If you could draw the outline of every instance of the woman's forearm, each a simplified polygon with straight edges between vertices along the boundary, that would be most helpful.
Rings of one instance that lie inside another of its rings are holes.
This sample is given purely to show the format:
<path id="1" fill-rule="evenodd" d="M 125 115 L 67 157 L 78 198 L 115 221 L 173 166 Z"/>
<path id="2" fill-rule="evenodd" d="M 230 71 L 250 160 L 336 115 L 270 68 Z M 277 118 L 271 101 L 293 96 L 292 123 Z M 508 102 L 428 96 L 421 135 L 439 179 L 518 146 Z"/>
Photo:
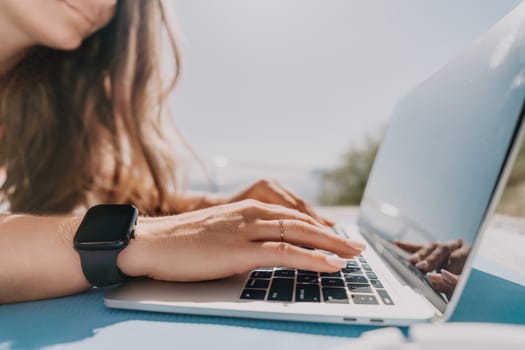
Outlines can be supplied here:
<path id="1" fill-rule="evenodd" d="M 78 216 L 49 216 L 45 217 L 26 215 L 0 215 L 0 303 L 6 303 L 63 296 L 81 292 L 91 287 L 83 274 L 78 253 L 73 249 L 73 238 L 82 218 Z"/>
<path id="2" fill-rule="evenodd" d="M 182 213 L 206 208 L 227 203 L 229 199 L 228 195 L 221 193 L 215 193 L 192 191 L 179 192 L 173 199 L 173 208 L 175 208 L 176 213 Z"/>
<path id="3" fill-rule="evenodd" d="M 363 243 L 346 240 L 302 213 L 283 207 L 267 204 L 254 200 L 243 201 L 190 212 L 175 216 L 153 217 L 139 217 L 134 237 L 120 253 L 117 260 L 117 267 L 125 274 L 132 277 L 144 276 L 165 281 L 198 281 L 222 278 L 249 271 L 262 266 L 281 266 L 321 272 L 334 272 L 346 265 L 346 261 L 338 257 L 352 258 L 364 249 Z M 79 254 L 74 250 L 73 239 L 83 218 L 77 216 L 43 217 L 25 215 L 0 215 L 0 304 L 56 297 L 78 293 L 91 288 L 82 271 Z M 332 252 L 338 255 L 327 255 L 319 251 L 301 249 L 304 246 Z M 286 241 L 281 233 L 286 229 Z"/>

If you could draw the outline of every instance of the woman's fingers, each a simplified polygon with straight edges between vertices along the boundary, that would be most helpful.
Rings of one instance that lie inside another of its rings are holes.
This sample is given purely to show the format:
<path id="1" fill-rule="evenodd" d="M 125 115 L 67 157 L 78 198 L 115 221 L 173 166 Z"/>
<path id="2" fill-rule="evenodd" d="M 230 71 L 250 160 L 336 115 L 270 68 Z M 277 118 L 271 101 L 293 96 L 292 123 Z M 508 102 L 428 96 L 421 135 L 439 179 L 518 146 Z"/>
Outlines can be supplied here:
<path id="1" fill-rule="evenodd" d="M 299 211 L 278 205 L 272 204 L 268 204 L 256 201 L 249 201 L 255 203 L 252 205 L 248 205 L 245 209 L 245 213 L 255 219 L 274 220 L 284 219 L 297 220 L 303 221 L 316 226 L 324 228 L 326 227 L 310 216 Z"/>
<path id="2" fill-rule="evenodd" d="M 430 283 L 437 291 L 445 293 L 450 299 L 454 291 L 459 280 L 460 276 L 452 273 L 442 268 L 441 273 L 428 273 L 427 275 Z"/>
<path id="3" fill-rule="evenodd" d="M 450 256 L 449 263 L 446 267 L 447 270 L 451 272 L 459 275 L 462 271 L 469 254 L 470 250 L 470 246 L 464 245 L 452 252 Z"/>
<path id="4" fill-rule="evenodd" d="M 284 266 L 292 268 L 324 272 L 335 272 L 346 266 L 346 261 L 335 255 L 328 255 L 315 251 L 304 249 L 285 242 L 253 242 L 253 257 L 255 266 L 267 267 L 274 266 Z"/>
<path id="5" fill-rule="evenodd" d="M 460 248 L 463 244 L 462 240 L 458 239 L 458 240 L 451 241 L 444 243 L 438 243 L 435 249 L 425 258 L 416 263 L 416 267 L 425 272 L 429 272 L 435 270 L 440 270 L 440 268 L 446 266 L 451 256 L 451 253 Z"/>
<path id="6" fill-rule="evenodd" d="M 263 196 L 262 200 L 269 203 L 277 204 L 296 209 L 297 207 L 297 203 L 294 197 L 290 195 L 285 191 L 281 188 L 270 182 L 261 192 L 262 196 Z"/>
<path id="7" fill-rule="evenodd" d="M 277 204 L 278 204 L 291 209 L 294 209 L 307 215 L 311 217 L 315 220 L 320 224 L 326 226 L 327 224 L 325 220 L 317 215 L 302 199 L 296 196 L 281 185 L 277 183 L 271 183 L 266 191 L 266 195 L 269 197 L 274 198 L 274 201 L 268 201 Z"/>
<path id="8" fill-rule="evenodd" d="M 456 285 L 455 283 L 451 283 L 445 279 L 443 274 L 437 273 L 428 273 L 427 275 L 429 281 L 431 285 L 435 290 L 439 292 L 444 293 L 450 298 L 452 295 L 455 289 Z"/>
<path id="9" fill-rule="evenodd" d="M 320 216 L 313 210 L 309 204 L 302 199 L 296 195 L 290 190 L 284 186 L 277 182 L 274 182 L 274 187 L 278 188 L 288 194 L 294 200 L 296 209 L 306 214 L 311 216 L 323 224 L 330 227 L 335 225 L 335 222 L 324 218 Z"/>
<path id="10" fill-rule="evenodd" d="M 276 181 L 264 180 L 260 180 L 248 188 L 232 198 L 231 201 L 237 201 L 245 199 L 253 199 L 262 202 L 281 206 L 296 210 L 310 216 L 320 224 L 326 226 L 326 225 L 333 226 L 334 223 L 317 215 L 306 202 L 294 194 Z"/>
<path id="11" fill-rule="evenodd" d="M 335 222 L 320 216 L 316 213 L 310 205 L 303 200 L 302 199 L 298 199 L 299 210 L 313 217 L 320 222 L 326 226 L 327 226 L 331 227 L 335 225 Z"/>
<path id="12" fill-rule="evenodd" d="M 423 246 L 418 244 L 414 244 L 403 241 L 398 240 L 394 240 L 393 243 L 400 248 L 405 251 L 409 253 L 415 253 L 420 250 Z"/>
<path id="13" fill-rule="evenodd" d="M 459 281 L 460 275 L 454 274 L 444 269 L 442 269 L 441 272 L 442 275 L 444 280 L 448 283 L 454 285 L 454 286 L 457 285 L 458 281 Z"/>
<path id="14" fill-rule="evenodd" d="M 464 243 L 462 239 L 456 239 L 458 240 L 454 240 L 444 243 L 445 247 L 446 246 L 451 250 L 449 251 L 453 251 L 457 249 L 458 249 L 463 246 Z"/>
<path id="15" fill-rule="evenodd" d="M 448 246 L 443 245 L 439 245 L 424 259 L 419 261 L 415 266 L 423 272 L 428 272 L 438 270 L 447 263 L 450 255 L 450 250 Z"/>
<path id="16" fill-rule="evenodd" d="M 424 272 L 428 272 L 436 270 L 440 270 L 440 268 L 446 266 L 448 263 L 452 253 L 460 248 L 463 244 L 463 240 L 459 239 L 443 243 L 435 243 L 420 249 L 409 258 L 409 261 L 413 263 L 419 269 Z M 416 245 L 412 245 L 411 249 L 416 247 Z M 407 246 L 403 241 L 402 245 Z"/>
<path id="17" fill-rule="evenodd" d="M 281 236 L 283 241 L 296 245 L 319 249 L 332 252 L 345 257 L 350 258 L 361 253 L 365 249 L 365 245 L 361 242 L 351 241 L 336 235 L 327 229 L 312 225 L 303 221 L 293 220 L 274 220 L 270 221 L 264 220 L 259 220 L 247 227 L 252 233 L 252 239 L 258 241 L 281 241 Z"/>
<path id="18" fill-rule="evenodd" d="M 421 261 L 425 259 L 429 255 L 437 248 L 437 244 L 433 243 L 428 246 L 421 248 L 408 259 L 412 264 L 416 264 Z"/>

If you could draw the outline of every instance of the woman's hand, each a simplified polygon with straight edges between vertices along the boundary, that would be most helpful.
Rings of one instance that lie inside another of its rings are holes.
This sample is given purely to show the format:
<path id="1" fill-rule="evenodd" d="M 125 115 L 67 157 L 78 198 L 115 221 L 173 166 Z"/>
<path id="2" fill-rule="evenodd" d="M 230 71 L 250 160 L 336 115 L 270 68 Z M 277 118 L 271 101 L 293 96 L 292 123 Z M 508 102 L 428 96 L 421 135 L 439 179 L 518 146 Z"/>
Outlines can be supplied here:
<path id="1" fill-rule="evenodd" d="M 426 246 L 395 240 L 394 244 L 405 251 L 412 254 L 408 260 L 423 272 L 438 271 L 444 268 L 453 273 L 460 274 L 470 251 L 470 246 L 464 244 L 463 240 L 459 239 L 443 243 L 434 243 Z"/>
<path id="2" fill-rule="evenodd" d="M 276 181 L 263 179 L 256 182 L 252 185 L 238 193 L 230 197 L 225 202 L 230 203 L 247 199 L 251 199 L 270 204 L 277 204 L 288 208 L 293 209 L 308 215 L 315 219 L 317 222 L 327 226 L 333 226 L 334 222 L 325 218 L 318 216 L 313 210 L 310 205 L 291 191 Z"/>
<path id="3" fill-rule="evenodd" d="M 454 291 L 459 280 L 460 276 L 459 274 L 454 274 L 444 269 L 442 269 L 440 273 L 427 273 L 428 279 L 433 288 L 438 291 L 446 294 L 449 299 L 452 295 Z"/>
<path id="4" fill-rule="evenodd" d="M 412 254 L 408 260 L 422 271 L 427 273 L 428 280 L 434 289 L 445 294 L 450 298 L 453 294 L 470 251 L 470 246 L 463 243 L 461 239 L 456 240 L 443 243 L 436 243 L 425 246 L 401 241 L 394 241 L 395 245 Z"/>
<path id="5" fill-rule="evenodd" d="M 148 276 L 154 279 L 170 281 L 197 281 L 221 278 L 249 271 L 259 267 L 285 266 L 293 268 L 329 272 L 335 272 L 345 265 L 345 261 L 337 256 L 301 248 L 305 246 L 329 251 L 346 258 L 350 258 L 360 253 L 365 248 L 362 243 L 349 241 L 334 234 L 327 228 L 304 213 L 277 205 L 266 204 L 255 200 L 242 201 L 195 211 L 175 216 L 156 218 L 139 218 L 135 239 L 121 252 L 118 261 L 119 266 L 124 273 L 133 276 Z"/>

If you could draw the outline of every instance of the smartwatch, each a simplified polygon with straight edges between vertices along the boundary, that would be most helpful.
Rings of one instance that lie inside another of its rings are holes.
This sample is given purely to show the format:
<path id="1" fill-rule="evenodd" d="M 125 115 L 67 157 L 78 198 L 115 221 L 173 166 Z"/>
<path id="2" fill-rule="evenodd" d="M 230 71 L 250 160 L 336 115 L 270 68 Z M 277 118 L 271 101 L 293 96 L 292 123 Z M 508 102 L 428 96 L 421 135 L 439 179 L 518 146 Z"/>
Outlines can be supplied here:
<path id="1" fill-rule="evenodd" d="M 130 240 L 134 238 L 134 228 L 137 222 L 138 212 L 137 208 L 132 205 L 107 204 L 93 206 L 88 210 L 79 227 L 74 239 L 74 247 L 80 255 L 82 270 L 87 280 L 95 287 L 103 287 L 122 283 L 127 277 L 118 269 L 117 260 L 119 254 L 128 244 Z"/>

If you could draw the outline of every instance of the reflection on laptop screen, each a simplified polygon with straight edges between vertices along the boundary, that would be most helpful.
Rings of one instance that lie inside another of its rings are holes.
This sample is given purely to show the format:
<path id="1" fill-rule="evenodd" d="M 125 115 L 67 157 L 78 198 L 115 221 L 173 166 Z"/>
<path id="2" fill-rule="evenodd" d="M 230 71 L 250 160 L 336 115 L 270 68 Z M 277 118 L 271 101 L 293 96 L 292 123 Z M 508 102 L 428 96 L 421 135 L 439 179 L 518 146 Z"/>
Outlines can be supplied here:
<path id="1" fill-rule="evenodd" d="M 423 245 L 462 239 L 466 247 L 474 242 L 486 214 L 521 120 L 521 114 L 525 93 L 525 64 L 523 27 L 517 21 L 507 20 L 505 24 L 495 28 L 463 54 L 407 95 L 398 105 L 394 111 L 389 128 L 375 162 L 361 205 L 360 225 L 390 241 L 396 240 Z"/>

